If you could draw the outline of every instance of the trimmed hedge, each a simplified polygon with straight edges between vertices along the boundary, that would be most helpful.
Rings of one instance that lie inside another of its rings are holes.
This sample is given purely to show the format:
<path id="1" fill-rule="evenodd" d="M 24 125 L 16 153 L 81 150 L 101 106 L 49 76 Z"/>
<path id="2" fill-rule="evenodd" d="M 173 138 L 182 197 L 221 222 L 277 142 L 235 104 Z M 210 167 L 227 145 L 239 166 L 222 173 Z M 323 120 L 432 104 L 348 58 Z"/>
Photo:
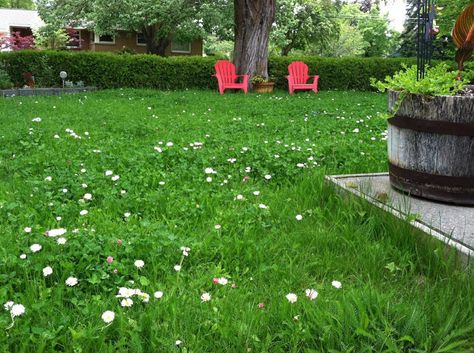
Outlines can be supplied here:
<path id="1" fill-rule="evenodd" d="M 285 76 L 288 75 L 288 65 L 293 61 L 299 60 L 304 62 L 309 66 L 309 75 L 319 75 L 318 89 L 323 90 L 358 90 L 365 91 L 374 89 L 370 85 L 370 78 L 373 77 L 380 80 L 385 78 L 387 75 L 391 75 L 398 71 L 402 68 L 402 64 L 406 64 L 410 66 L 416 64 L 416 59 L 410 58 L 359 58 L 355 57 L 337 58 L 307 57 L 284 57 L 272 58 L 269 62 L 269 72 L 275 77 L 277 86 L 286 88 L 287 84 Z"/>
<path id="2" fill-rule="evenodd" d="M 22 73 L 29 71 L 33 73 L 38 86 L 60 86 L 59 72 L 64 70 L 69 74 L 67 79 L 75 82 L 82 81 L 87 85 L 96 86 L 100 88 L 114 88 L 127 87 L 142 88 L 175 89 L 197 88 L 202 89 L 216 89 L 216 80 L 212 76 L 214 69 L 215 57 L 162 57 L 151 55 L 119 55 L 112 53 L 82 52 L 50 51 L 20 51 L 0 54 L 0 62 L 4 62 L 12 81 L 19 85 L 23 82 Z M 415 59 L 389 58 L 331 58 L 309 57 L 274 57 L 269 60 L 269 74 L 275 78 L 277 87 L 286 89 L 287 66 L 291 61 L 300 60 L 308 64 L 311 74 L 320 74 L 320 90 L 370 90 L 370 78 L 383 79 L 386 75 L 390 75 L 401 68 L 402 62 L 410 65 L 415 64 Z"/>

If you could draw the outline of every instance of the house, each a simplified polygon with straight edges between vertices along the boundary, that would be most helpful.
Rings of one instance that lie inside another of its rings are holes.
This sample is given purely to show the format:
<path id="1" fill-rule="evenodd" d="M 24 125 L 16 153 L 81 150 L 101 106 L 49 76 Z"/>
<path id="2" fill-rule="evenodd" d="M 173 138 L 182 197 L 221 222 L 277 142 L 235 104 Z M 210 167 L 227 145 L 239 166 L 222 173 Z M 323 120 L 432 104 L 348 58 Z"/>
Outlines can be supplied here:
<path id="1" fill-rule="evenodd" d="M 0 37 L 8 36 L 14 32 L 19 32 L 23 36 L 28 36 L 33 34 L 33 31 L 44 25 L 44 23 L 41 19 L 36 11 L 29 10 L 11 9 L 4 9 L 0 8 Z"/>
<path id="2" fill-rule="evenodd" d="M 88 28 L 76 27 L 72 29 L 68 29 L 68 33 L 71 37 L 71 41 L 66 48 L 72 50 L 81 50 L 106 52 L 104 51 L 117 52 L 126 49 L 139 53 L 146 53 L 146 44 L 141 33 L 130 31 L 118 31 L 114 36 L 108 35 L 98 35 Z M 32 35 L 34 31 L 44 25 L 37 11 L 31 10 L 9 9 L 0 9 L 0 37 L 8 36 L 15 32 L 19 32 L 21 36 L 25 36 Z M 169 56 L 182 55 L 202 55 L 203 51 L 203 41 L 199 39 L 189 42 L 183 43 L 175 41 L 171 40 L 165 51 L 165 55 Z"/>

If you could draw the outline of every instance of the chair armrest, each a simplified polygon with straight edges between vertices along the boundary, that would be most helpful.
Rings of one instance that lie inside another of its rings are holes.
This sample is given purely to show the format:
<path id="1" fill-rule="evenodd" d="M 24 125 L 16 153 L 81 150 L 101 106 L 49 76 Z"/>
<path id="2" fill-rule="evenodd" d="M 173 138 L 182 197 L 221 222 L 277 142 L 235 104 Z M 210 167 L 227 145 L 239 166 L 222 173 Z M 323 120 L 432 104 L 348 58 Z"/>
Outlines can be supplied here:
<path id="1" fill-rule="evenodd" d="M 243 79 L 242 83 L 244 84 L 248 84 L 249 76 L 250 75 L 246 75 L 246 74 L 244 75 L 238 75 L 238 77 L 243 77 Z"/>

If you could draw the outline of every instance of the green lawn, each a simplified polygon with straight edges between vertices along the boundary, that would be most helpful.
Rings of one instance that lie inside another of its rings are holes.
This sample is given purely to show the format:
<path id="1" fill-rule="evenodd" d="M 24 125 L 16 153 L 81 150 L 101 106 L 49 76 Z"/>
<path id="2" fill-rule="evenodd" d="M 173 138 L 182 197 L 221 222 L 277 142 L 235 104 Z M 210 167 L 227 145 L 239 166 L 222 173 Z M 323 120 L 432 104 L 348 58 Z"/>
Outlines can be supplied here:
<path id="1" fill-rule="evenodd" d="M 472 273 L 455 266 L 452 254 L 444 255 L 441 248 L 404 224 L 354 199 L 338 195 L 323 179 L 324 175 L 386 171 L 385 113 L 387 96 L 373 93 L 346 92 L 258 95 L 190 91 L 172 92 L 117 90 L 85 95 L 0 99 L 0 303 L 22 304 L 26 311 L 12 322 L 11 312 L 21 314 L 21 306 L 0 313 L 0 352 L 258 352 L 440 352 L 474 352 L 474 280 Z M 120 287 L 137 289 L 129 299 L 116 297 Z M 115 319 L 107 325 L 101 318 L 104 311 L 114 311 Z M 46 230 L 67 229 L 61 236 L 45 236 Z M 314 301 L 305 296 L 307 288 L 319 292 Z M 44 277 L 43 270 L 49 265 L 53 273 Z M 41 251 L 32 252 L 31 245 L 41 244 Z"/>

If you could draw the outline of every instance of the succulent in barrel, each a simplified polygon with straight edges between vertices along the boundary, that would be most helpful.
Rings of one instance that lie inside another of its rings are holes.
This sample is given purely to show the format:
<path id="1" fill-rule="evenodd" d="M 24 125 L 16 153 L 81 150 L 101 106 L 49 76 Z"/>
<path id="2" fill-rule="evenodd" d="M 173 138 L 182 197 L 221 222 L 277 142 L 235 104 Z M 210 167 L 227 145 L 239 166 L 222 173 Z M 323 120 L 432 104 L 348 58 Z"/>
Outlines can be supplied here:
<path id="1" fill-rule="evenodd" d="M 464 62 L 468 60 L 472 55 L 474 48 L 474 1 L 462 12 L 458 18 L 454 27 L 452 33 L 453 40 L 457 48 L 456 56 L 455 59 L 458 64 L 459 73 L 457 78 L 461 78 L 461 73 L 464 68 Z"/>

